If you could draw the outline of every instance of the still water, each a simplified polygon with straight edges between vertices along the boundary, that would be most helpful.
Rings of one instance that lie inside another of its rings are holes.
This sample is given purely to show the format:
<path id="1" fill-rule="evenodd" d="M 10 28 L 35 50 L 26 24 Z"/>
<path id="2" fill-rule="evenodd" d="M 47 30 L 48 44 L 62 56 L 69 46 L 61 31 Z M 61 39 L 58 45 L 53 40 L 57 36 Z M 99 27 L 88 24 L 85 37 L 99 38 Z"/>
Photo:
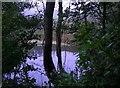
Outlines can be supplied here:
<path id="1" fill-rule="evenodd" d="M 36 80 L 35 84 L 39 86 L 45 86 L 46 84 L 46 82 L 47 84 L 49 80 L 45 73 L 43 62 L 43 46 L 39 45 L 41 46 L 37 46 L 30 50 L 29 55 L 29 56 L 33 57 L 37 57 L 36 59 L 32 58 L 28 58 L 27 56 L 25 63 L 28 63 L 26 64 L 31 65 L 35 68 L 37 68 L 37 70 L 33 71 L 28 71 L 27 73 L 29 78 L 30 77 L 36 79 Z M 76 47 L 72 46 L 62 46 L 61 48 L 62 60 L 62 64 L 64 69 L 67 73 L 71 73 L 70 72 L 75 70 L 76 65 L 75 65 L 77 58 L 77 56 Z M 56 70 L 58 70 L 57 67 L 58 67 L 57 65 L 58 61 L 57 59 L 55 47 L 57 46 L 53 45 L 52 52 L 52 56 L 53 62 L 55 66 Z M 11 79 L 12 78 L 13 79 L 15 75 L 14 72 L 9 75 Z M 20 64 L 20 68 L 22 69 L 24 65 L 24 62 Z M 19 73 L 18 75 L 17 73 L 16 76 L 20 77 Z"/>
<path id="2" fill-rule="evenodd" d="M 48 79 L 46 75 L 45 76 L 45 72 L 43 62 L 43 47 L 41 46 L 38 46 L 34 47 L 31 51 L 29 55 L 32 56 L 34 56 L 38 58 L 34 60 L 35 59 L 31 59 L 31 61 L 28 57 L 26 62 L 30 65 L 34 65 L 34 67 L 40 69 L 36 71 L 33 71 L 29 72 L 29 76 L 35 78 L 36 80 L 36 84 L 41 86 L 42 84 L 44 87 L 45 83 L 44 83 L 45 81 L 48 82 Z M 67 73 L 71 73 L 70 72 L 75 70 L 75 63 L 77 59 L 75 49 L 75 47 L 69 46 L 65 46 L 63 47 L 62 45 L 62 52 L 61 50 L 62 58 L 62 64 L 64 69 Z M 53 46 L 52 56 L 53 62 L 56 68 L 57 71 L 57 62 L 58 62 L 55 49 L 55 46 Z"/>

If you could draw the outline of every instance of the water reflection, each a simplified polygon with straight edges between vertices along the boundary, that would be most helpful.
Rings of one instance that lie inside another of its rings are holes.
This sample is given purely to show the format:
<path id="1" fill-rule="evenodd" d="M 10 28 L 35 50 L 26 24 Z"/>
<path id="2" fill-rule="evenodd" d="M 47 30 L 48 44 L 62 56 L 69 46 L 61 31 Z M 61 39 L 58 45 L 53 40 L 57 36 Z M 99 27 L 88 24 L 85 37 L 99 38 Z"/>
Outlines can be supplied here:
<path id="1" fill-rule="evenodd" d="M 34 65 L 35 68 L 39 68 L 38 69 L 37 71 L 33 71 L 29 72 L 29 76 L 35 78 L 36 80 L 36 84 L 42 86 L 40 85 L 44 86 L 46 84 L 44 83 L 45 81 L 48 82 L 48 79 L 46 75 L 45 76 L 45 72 L 43 62 L 43 50 L 42 46 L 37 46 L 31 50 L 29 55 L 34 57 L 34 56 L 38 58 L 34 60 L 32 57 L 31 61 L 28 57 L 26 62 L 30 65 Z M 69 73 L 75 69 L 75 64 L 76 58 L 77 58 L 75 54 L 75 50 L 73 49 L 75 47 L 62 47 L 62 53 L 61 51 L 62 55 L 62 62 L 64 70 L 68 73 Z M 57 65 L 58 60 L 56 54 L 55 48 L 53 46 L 52 57 L 53 61 L 56 69 L 56 71 L 58 66 Z M 74 52 L 72 51 L 74 50 Z"/>
<path id="2" fill-rule="evenodd" d="M 27 80 L 29 76 L 32 81 L 32 78 L 36 79 L 36 80 L 35 84 L 39 86 L 44 86 L 49 85 L 48 82 L 49 80 L 45 73 L 43 62 L 43 47 L 41 46 L 37 46 L 35 47 L 32 49 L 31 49 L 29 53 L 29 57 L 26 58 L 26 61 L 21 63 L 21 64 L 14 68 L 14 71 L 19 71 L 17 72 L 13 72 L 9 74 L 4 74 L 4 77 L 10 79 L 17 79 L 18 77 L 18 81 L 16 82 L 20 83 L 25 82 L 25 83 L 29 81 L 26 80 L 27 77 Z M 64 70 L 68 73 L 69 73 L 75 69 L 75 63 L 77 58 L 75 54 L 76 53 L 75 51 L 75 47 L 69 46 L 62 46 L 61 50 L 63 51 L 61 51 L 62 55 L 62 63 Z M 55 45 L 53 45 L 52 57 L 54 65 L 55 65 L 56 70 L 59 70 L 57 69 L 58 65 L 57 67 L 58 60 L 56 54 Z M 29 68 L 31 65 L 31 68 L 38 69 L 36 70 L 29 70 Z M 25 76 L 25 80 L 24 78 Z"/>

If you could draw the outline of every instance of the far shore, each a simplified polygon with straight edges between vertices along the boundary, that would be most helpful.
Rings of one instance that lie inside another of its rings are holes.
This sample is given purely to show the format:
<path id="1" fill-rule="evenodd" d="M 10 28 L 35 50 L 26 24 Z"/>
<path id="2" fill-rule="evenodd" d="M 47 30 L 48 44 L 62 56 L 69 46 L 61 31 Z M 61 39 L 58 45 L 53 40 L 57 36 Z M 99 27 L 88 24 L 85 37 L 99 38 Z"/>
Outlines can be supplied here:
<path id="1" fill-rule="evenodd" d="M 71 41 L 75 39 L 74 38 L 73 34 L 67 32 L 63 32 L 63 34 L 61 34 L 61 46 L 75 46 L 75 42 L 73 42 Z M 32 42 L 37 42 L 37 46 L 39 46 L 45 44 L 43 43 L 44 37 L 44 30 L 38 30 L 38 32 L 37 30 L 35 34 L 37 34 L 41 36 L 39 40 L 34 40 L 36 39 L 29 41 Z M 56 45 L 56 33 L 57 32 L 53 31 L 53 40 L 54 41 L 51 43 Z"/>
<path id="2" fill-rule="evenodd" d="M 44 44 L 42 40 L 37 40 L 33 39 L 35 40 L 28 41 L 32 43 L 35 42 L 36 42 L 37 46 L 45 45 Z M 62 41 L 61 46 L 70 46 L 70 44 L 64 43 Z M 52 44 L 55 45 L 56 45 L 56 41 L 53 41 Z"/>

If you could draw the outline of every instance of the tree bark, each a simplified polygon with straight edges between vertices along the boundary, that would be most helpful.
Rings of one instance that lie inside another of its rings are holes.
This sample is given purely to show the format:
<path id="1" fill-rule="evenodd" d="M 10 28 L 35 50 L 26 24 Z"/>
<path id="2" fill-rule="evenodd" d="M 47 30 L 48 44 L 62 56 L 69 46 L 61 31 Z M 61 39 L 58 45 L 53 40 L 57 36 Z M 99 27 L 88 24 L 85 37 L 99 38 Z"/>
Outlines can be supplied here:
<path id="1" fill-rule="evenodd" d="M 58 65 L 60 72 L 63 68 L 62 69 L 62 64 L 61 51 L 61 31 L 62 17 L 62 0 L 59 0 L 59 8 L 58 21 L 56 31 L 56 51 L 58 59 Z"/>
<path id="2" fill-rule="evenodd" d="M 51 75 L 52 73 L 55 69 L 54 63 L 53 63 L 51 54 L 52 50 L 52 37 L 53 27 L 52 29 L 53 21 L 53 15 L 55 3 L 55 1 L 51 2 L 46 2 L 46 9 L 44 15 L 44 32 L 45 38 L 44 53 L 44 66 L 46 73 L 49 79 L 50 77 L 51 79 Z"/>
<path id="3" fill-rule="evenodd" d="M 103 25 L 103 31 L 105 32 L 106 25 L 105 27 L 106 21 L 106 2 L 103 2 L 103 23 L 102 21 Z"/>

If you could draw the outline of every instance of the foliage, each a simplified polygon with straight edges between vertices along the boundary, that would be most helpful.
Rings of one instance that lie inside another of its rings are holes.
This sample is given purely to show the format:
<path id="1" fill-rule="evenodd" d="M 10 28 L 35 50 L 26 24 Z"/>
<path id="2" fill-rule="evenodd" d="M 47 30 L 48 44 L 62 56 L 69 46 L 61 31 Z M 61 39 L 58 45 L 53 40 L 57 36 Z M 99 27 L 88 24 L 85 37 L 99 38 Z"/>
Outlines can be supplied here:
<path id="1" fill-rule="evenodd" d="M 88 85 L 95 86 L 93 85 L 100 86 L 107 85 L 111 86 L 115 85 L 119 85 L 120 81 L 119 80 L 120 74 L 119 76 L 120 68 L 120 64 L 119 66 L 120 61 L 119 58 L 120 58 L 119 54 L 120 52 L 119 48 L 120 40 L 119 42 L 120 35 L 119 37 L 120 29 L 119 31 L 120 25 L 111 25 L 108 29 L 106 33 L 106 34 L 103 35 L 101 31 L 101 29 L 97 29 L 93 27 L 95 26 L 91 24 L 88 24 L 88 26 L 84 26 L 80 27 L 79 33 L 75 35 L 77 39 L 79 45 L 79 49 L 78 49 L 80 53 L 79 52 L 80 59 L 77 63 L 78 66 L 81 71 L 81 78 L 84 85 Z"/>
<path id="2" fill-rule="evenodd" d="M 77 61 L 76 65 L 80 75 L 79 75 L 74 72 L 72 72 L 69 74 L 62 72 L 58 75 L 58 79 L 54 79 L 57 77 L 56 76 L 55 74 L 53 78 L 55 82 L 55 87 L 69 86 L 82 87 L 93 86 L 97 87 L 102 86 L 107 86 L 111 87 L 116 85 L 119 86 L 120 80 L 120 59 L 119 61 L 120 56 L 120 52 L 119 48 L 120 42 L 120 21 L 119 17 L 120 11 L 120 7 L 119 3 L 107 3 L 106 14 L 107 14 L 106 19 L 102 16 L 104 16 L 102 12 L 103 7 L 103 3 L 96 3 L 90 2 L 87 4 L 83 2 L 80 3 L 73 3 L 74 7 L 73 9 L 67 8 L 64 14 L 63 15 L 63 19 L 65 16 L 65 20 L 63 21 L 63 25 L 62 29 L 64 29 L 68 30 L 72 33 L 74 33 L 75 38 L 75 42 L 77 43 L 79 55 L 80 60 Z M 2 42 L 3 66 L 3 86 L 8 85 L 12 86 L 14 85 L 18 86 L 31 87 L 37 86 L 34 84 L 35 80 L 35 79 L 30 78 L 28 75 L 28 71 L 33 71 L 38 69 L 34 69 L 34 67 L 29 65 L 25 63 L 27 55 L 29 51 L 35 44 L 35 43 L 28 42 L 32 39 L 36 39 L 37 36 L 33 34 L 36 31 L 37 23 L 41 21 L 41 24 L 43 25 L 42 21 L 42 17 L 40 14 L 40 17 L 35 16 L 31 17 L 24 17 L 24 16 L 21 12 L 26 8 L 31 8 L 31 6 L 27 3 L 14 3 L 10 2 L 12 3 L 2 3 L 2 17 L 3 15 L 2 24 L 3 28 L 2 35 Z M 12 71 L 14 75 L 14 79 L 9 78 L 9 76 L 6 77 L 5 75 L 11 74 Z M 87 16 L 91 17 L 91 16 L 95 19 L 94 21 L 88 20 Z M 103 17 L 104 19 L 106 28 L 104 29 L 102 28 L 103 24 Z M 23 61 L 23 67 L 19 64 Z M 38 26 L 41 28 L 43 26 Z M 16 75 L 19 74 L 19 77 Z M 70 22 L 67 24 L 65 23 Z M 47 58 L 46 61 L 48 60 Z"/>
<path id="3" fill-rule="evenodd" d="M 82 85 L 80 85 L 78 80 L 78 76 L 77 72 L 71 71 L 71 73 L 69 74 L 64 71 L 61 71 L 61 72 L 57 74 L 57 80 L 55 76 L 53 76 L 53 78 L 51 79 L 53 79 L 55 83 L 54 82 L 54 86 L 58 88 L 71 86 L 78 87 L 78 88 Z M 54 73 L 54 72 L 53 71 L 53 73 Z"/>
<path id="4" fill-rule="evenodd" d="M 36 71 L 37 69 L 38 68 L 35 69 L 33 65 L 30 65 L 24 62 L 23 63 L 22 62 L 20 66 L 20 64 L 15 67 L 14 68 L 11 73 L 7 73 L 3 74 L 3 81 L 2 79 L 3 83 L 3 87 L 13 87 L 13 86 L 18 88 L 19 86 L 19 88 L 22 87 L 36 87 L 37 88 L 37 85 L 35 84 L 36 80 L 33 78 L 29 77 L 29 76 L 28 72 L 31 71 Z"/>
<path id="5" fill-rule="evenodd" d="M 36 20 L 31 18 L 31 20 L 26 20 L 28 19 L 24 17 L 23 14 L 21 14 L 22 9 L 18 6 L 16 5 L 19 3 L 14 3 L 10 2 L 12 3 L 2 3 L 2 8 L 3 6 L 2 13 L 3 11 L 2 17 L 3 15 L 2 20 L 2 43 L 3 47 L 2 45 L 3 50 L 2 48 L 3 60 L 3 67 L 5 67 L 5 69 L 3 69 L 3 73 L 5 72 L 9 72 L 13 66 L 17 65 L 22 58 L 24 58 L 29 50 L 33 47 L 34 44 L 27 42 L 30 40 L 36 38 L 36 34 L 35 36 L 34 33 L 36 30 L 34 27 L 36 26 L 38 22 L 35 23 Z M 8 67 L 8 68 L 6 67 L 7 65 Z"/>
<path id="6" fill-rule="evenodd" d="M 119 66 L 120 60 L 119 61 L 120 55 L 119 56 L 120 51 L 119 49 L 120 41 L 120 29 L 119 31 L 120 25 L 115 22 L 111 22 L 110 20 L 112 19 L 107 19 L 106 22 L 106 29 L 102 29 L 100 26 L 95 23 L 86 22 L 84 25 L 84 23 L 78 26 L 77 25 L 78 30 L 76 34 L 75 35 L 76 41 L 78 45 L 78 48 L 80 60 L 78 60 L 77 65 L 79 67 L 80 73 L 80 80 L 82 85 L 87 86 L 97 86 L 95 87 L 104 86 L 110 86 L 110 87 L 114 86 L 118 86 L 120 82 L 119 80 L 120 76 L 119 74 L 120 70 L 120 64 Z M 110 8 L 115 8 L 117 4 L 119 7 L 118 3 L 114 4 L 113 2 L 113 6 Z M 118 16 L 118 13 L 116 12 L 114 19 L 117 19 L 116 21 L 118 20 L 117 16 Z M 106 17 L 112 16 L 110 12 L 109 15 Z M 98 22 L 103 22 L 101 21 L 102 18 L 97 20 L 101 20 Z M 109 6 L 109 3 L 107 3 L 107 6 Z M 108 13 L 109 11 L 110 7 L 107 11 Z M 117 11 L 120 11 L 118 9 L 120 8 L 117 8 Z M 111 2 L 110 4 L 112 4 Z M 104 32 L 105 30 L 105 34 Z"/>
<path id="7" fill-rule="evenodd" d="M 12 86 L 16 85 L 27 86 L 34 85 L 35 80 L 27 76 L 28 74 L 27 72 L 33 69 L 33 68 L 30 67 L 32 66 L 26 65 L 21 69 L 20 70 L 21 62 L 25 62 L 27 57 L 28 57 L 28 53 L 31 48 L 35 45 L 35 43 L 31 43 L 30 40 L 39 38 L 38 37 L 38 36 L 33 33 L 37 30 L 36 26 L 38 23 L 39 22 L 36 16 L 30 17 L 25 17 L 22 13 L 22 11 L 26 8 L 30 8 L 30 4 L 29 3 L 15 2 L 3 2 L 2 5 L 2 64 L 3 70 L 2 68 L 3 78 L 3 85 L 5 88 L 5 85 Z M 13 71 L 15 75 L 16 74 L 21 74 L 21 76 L 19 77 L 15 77 L 14 79 L 8 78 L 3 75 L 8 74 L 10 75 Z M 26 71 L 24 70 L 27 69 Z"/>
<path id="8" fill-rule="evenodd" d="M 59 85 L 61 86 L 70 85 L 75 86 L 77 83 L 77 86 L 88 87 L 88 86 L 95 87 L 103 87 L 107 86 L 108 87 L 119 86 L 120 80 L 120 73 L 119 75 L 120 69 L 120 51 L 119 47 L 120 43 L 120 22 L 119 24 L 120 21 L 118 17 L 119 15 L 119 11 L 120 7 L 119 3 L 107 3 L 106 6 L 106 13 L 107 15 L 105 20 L 107 21 L 105 23 L 106 29 L 104 29 L 102 28 L 103 24 L 103 16 L 104 16 L 102 12 L 103 7 L 103 3 L 95 3 L 89 2 L 88 4 L 82 3 L 73 3 L 73 5 L 77 8 L 75 8 L 71 10 L 70 8 L 68 15 L 72 17 L 68 17 L 71 23 L 69 27 L 69 31 L 74 30 L 72 31 L 74 34 L 76 44 L 77 43 L 80 61 L 79 59 L 76 64 L 78 68 L 80 75 L 79 79 L 72 78 L 76 81 L 74 83 L 70 82 L 71 76 L 65 76 L 68 78 L 63 77 L 63 78 L 62 82 L 61 80 Z M 93 21 L 85 18 L 86 13 L 90 18 L 91 16 L 93 17 Z M 79 11 L 83 10 L 82 11 L 82 12 Z M 112 15 L 113 13 L 114 15 L 114 16 Z M 95 17 L 95 21 L 94 19 Z"/>

